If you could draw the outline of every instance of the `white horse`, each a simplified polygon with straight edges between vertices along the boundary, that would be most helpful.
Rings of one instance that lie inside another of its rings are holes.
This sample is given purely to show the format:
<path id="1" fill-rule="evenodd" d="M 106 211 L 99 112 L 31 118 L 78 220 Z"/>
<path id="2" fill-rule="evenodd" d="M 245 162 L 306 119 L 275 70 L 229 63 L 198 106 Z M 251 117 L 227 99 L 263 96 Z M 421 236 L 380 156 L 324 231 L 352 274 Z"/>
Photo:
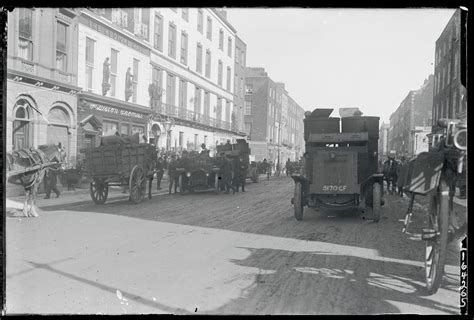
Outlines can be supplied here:
<path id="1" fill-rule="evenodd" d="M 52 167 L 64 169 L 65 163 L 65 157 L 64 153 L 60 152 L 57 145 L 40 145 L 37 150 L 33 148 L 27 149 L 27 148 L 12 152 L 12 154 L 7 154 L 8 164 L 8 171 L 12 172 L 19 170 L 25 172 L 11 175 L 7 180 L 11 183 L 23 186 L 25 191 L 25 198 L 23 208 L 23 215 L 26 217 L 38 217 L 38 211 L 35 203 L 38 189 L 45 176 L 45 171 L 48 167 Z M 37 167 L 38 169 L 28 170 Z"/>

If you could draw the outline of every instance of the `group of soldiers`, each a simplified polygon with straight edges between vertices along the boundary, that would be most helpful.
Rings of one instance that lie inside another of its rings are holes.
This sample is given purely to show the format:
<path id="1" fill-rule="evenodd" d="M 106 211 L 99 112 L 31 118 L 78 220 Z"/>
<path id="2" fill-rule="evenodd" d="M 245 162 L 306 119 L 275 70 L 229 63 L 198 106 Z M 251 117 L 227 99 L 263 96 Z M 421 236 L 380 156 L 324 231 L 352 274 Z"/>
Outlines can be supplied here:
<path id="1" fill-rule="evenodd" d="M 396 154 L 392 150 L 388 155 L 388 159 L 383 163 L 382 170 L 385 180 L 387 184 L 387 192 L 391 194 L 395 193 L 403 197 L 403 186 L 405 182 L 405 175 L 407 171 L 408 165 L 408 161 L 405 156 L 401 156 L 398 160 L 395 158 Z"/>
<path id="2" fill-rule="evenodd" d="M 187 161 L 191 161 L 197 156 L 209 157 L 209 151 L 204 143 L 202 143 L 200 152 L 193 151 L 187 152 L 185 149 L 181 154 L 181 156 L 175 153 L 171 154 L 172 155 L 164 154 L 158 155 L 155 168 L 157 183 L 157 189 L 161 190 L 161 184 L 166 168 L 169 178 L 169 194 L 171 194 L 174 189 L 174 193 L 177 193 L 180 173 L 176 169 L 184 167 Z M 220 170 L 219 172 L 220 176 L 220 189 L 226 193 L 235 192 L 237 193 L 241 187 L 242 192 L 245 192 L 245 182 L 247 174 L 248 164 L 241 156 L 238 157 L 223 156 L 216 158 L 216 163 Z M 226 143 L 230 144 L 230 140 Z"/>

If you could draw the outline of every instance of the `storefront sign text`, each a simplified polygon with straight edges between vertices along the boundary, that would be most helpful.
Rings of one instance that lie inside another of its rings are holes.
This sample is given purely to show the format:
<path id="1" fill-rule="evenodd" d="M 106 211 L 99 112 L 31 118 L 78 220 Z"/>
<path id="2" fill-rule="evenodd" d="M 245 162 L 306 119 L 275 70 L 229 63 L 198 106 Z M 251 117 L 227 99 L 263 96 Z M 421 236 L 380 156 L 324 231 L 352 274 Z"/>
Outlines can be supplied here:
<path id="1" fill-rule="evenodd" d="M 131 111 L 125 110 L 121 110 L 117 108 L 100 104 L 90 103 L 89 106 L 91 110 L 95 110 L 108 113 L 135 118 L 139 119 L 143 119 L 143 114 Z"/>

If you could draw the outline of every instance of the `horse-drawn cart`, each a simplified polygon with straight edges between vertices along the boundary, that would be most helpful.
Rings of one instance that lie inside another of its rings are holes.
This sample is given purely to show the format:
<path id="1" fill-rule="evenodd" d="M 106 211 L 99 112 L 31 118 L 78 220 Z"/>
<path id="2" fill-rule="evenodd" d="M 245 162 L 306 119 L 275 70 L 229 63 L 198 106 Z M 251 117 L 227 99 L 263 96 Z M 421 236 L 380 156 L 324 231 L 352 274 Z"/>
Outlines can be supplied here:
<path id="1" fill-rule="evenodd" d="M 154 146 L 149 144 L 117 144 L 115 145 L 107 145 L 94 148 L 83 149 L 81 150 L 85 155 L 85 173 L 93 180 L 90 184 L 90 194 L 93 201 L 97 204 L 104 204 L 108 196 L 109 186 L 119 186 L 128 187 L 130 193 L 129 200 L 135 203 L 140 203 L 144 199 L 146 191 L 146 181 L 150 179 L 150 186 L 153 176 L 156 157 L 156 151 Z M 151 198 L 151 187 L 149 191 L 148 197 Z"/>

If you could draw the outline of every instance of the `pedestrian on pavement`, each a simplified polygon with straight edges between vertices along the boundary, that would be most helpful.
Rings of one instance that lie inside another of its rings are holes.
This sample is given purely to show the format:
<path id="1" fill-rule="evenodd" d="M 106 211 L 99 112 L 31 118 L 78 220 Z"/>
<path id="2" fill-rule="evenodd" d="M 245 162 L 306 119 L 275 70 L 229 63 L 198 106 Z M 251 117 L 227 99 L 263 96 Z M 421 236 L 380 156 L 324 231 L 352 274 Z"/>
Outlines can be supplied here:
<path id="1" fill-rule="evenodd" d="M 229 157 L 225 157 L 222 159 L 221 166 L 222 177 L 225 193 L 229 194 L 231 189 L 232 189 L 232 193 L 235 194 L 235 189 L 233 185 L 232 186 L 233 174 L 233 166 L 232 161 Z"/>
<path id="2" fill-rule="evenodd" d="M 174 185 L 174 193 L 177 193 L 177 189 L 179 177 L 177 170 L 176 172 L 177 164 L 177 160 L 175 155 L 173 154 L 170 161 L 168 166 L 169 186 L 169 194 L 173 193 L 171 192 Z"/>
<path id="3" fill-rule="evenodd" d="M 234 168 L 234 185 L 236 189 L 236 192 L 240 192 L 239 191 L 240 186 L 242 188 L 242 192 L 246 192 L 245 189 L 245 183 L 247 172 L 248 166 L 242 157 L 241 156 L 236 158 L 234 163 L 235 167 Z"/>
<path id="4" fill-rule="evenodd" d="M 157 160 L 155 169 L 156 173 L 157 183 L 157 190 L 161 190 L 161 183 L 164 173 L 164 160 L 160 155 Z"/>
<path id="5" fill-rule="evenodd" d="M 406 181 L 405 181 L 407 177 L 406 178 L 408 167 L 408 163 L 405 157 L 403 156 L 402 156 L 399 163 L 397 167 L 397 192 L 400 197 L 403 197 L 403 186 L 405 185 Z"/>
<path id="6" fill-rule="evenodd" d="M 289 157 L 288 159 L 285 166 L 286 170 L 286 175 L 288 176 L 292 173 L 291 170 L 292 172 L 291 167 L 291 162 Z"/>
<path id="7" fill-rule="evenodd" d="M 60 197 L 60 193 L 57 187 L 57 176 L 60 169 L 54 168 L 55 167 L 50 167 L 45 169 L 44 181 L 45 187 L 46 195 L 43 199 L 50 199 L 51 190 L 52 192 L 53 190 L 56 194 L 56 198 Z"/>

